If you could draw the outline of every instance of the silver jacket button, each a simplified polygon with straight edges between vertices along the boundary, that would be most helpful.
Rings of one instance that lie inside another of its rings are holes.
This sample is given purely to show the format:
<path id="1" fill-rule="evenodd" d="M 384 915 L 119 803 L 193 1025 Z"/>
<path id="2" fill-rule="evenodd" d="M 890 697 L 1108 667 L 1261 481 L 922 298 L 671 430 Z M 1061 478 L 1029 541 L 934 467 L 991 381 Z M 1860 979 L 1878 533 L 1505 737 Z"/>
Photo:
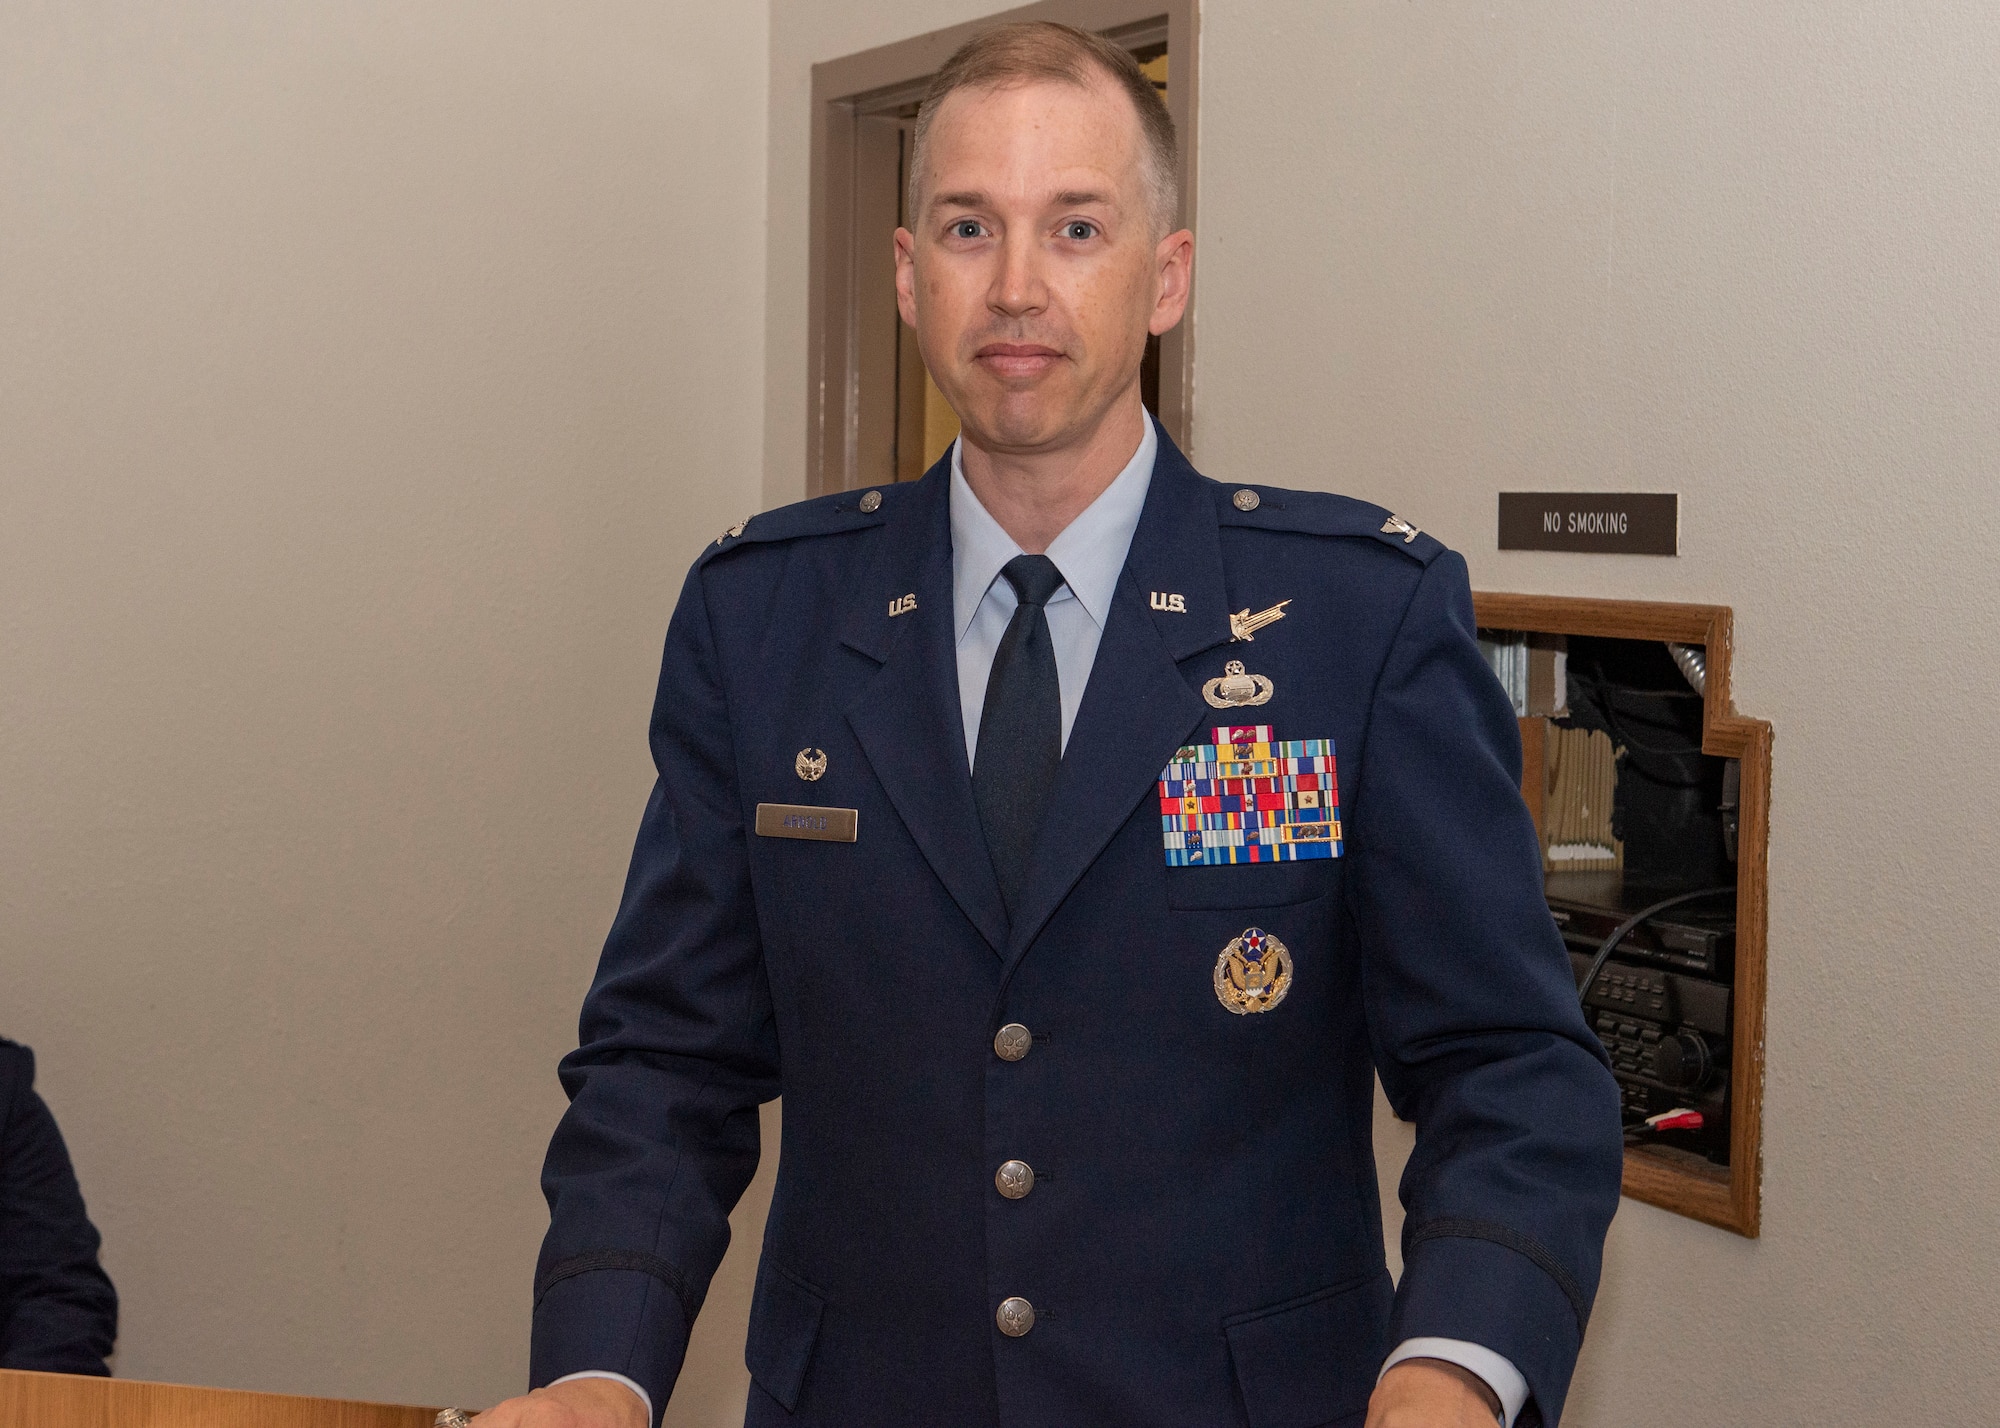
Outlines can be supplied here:
<path id="1" fill-rule="evenodd" d="M 1009 1023 L 998 1030 L 993 1041 L 995 1053 L 1003 1060 L 1013 1062 L 1023 1059 L 1031 1049 L 1032 1037 L 1028 1028 L 1018 1023 Z"/>
<path id="2" fill-rule="evenodd" d="M 1023 1161 L 1010 1159 L 1001 1165 L 995 1175 L 995 1183 L 1000 1195 L 1011 1200 L 1019 1200 L 1029 1194 L 1035 1183 L 1035 1172 Z"/>
<path id="3" fill-rule="evenodd" d="M 1236 491 L 1232 499 L 1235 506 L 1239 511 L 1248 512 L 1257 509 L 1260 504 L 1260 496 L 1253 490 L 1245 488 Z"/>
<path id="4" fill-rule="evenodd" d="M 864 513 L 872 514 L 880 508 L 883 498 L 880 490 L 869 490 L 859 499 L 859 509 Z"/>
<path id="5" fill-rule="evenodd" d="M 1009 1297 L 1000 1304 L 996 1313 L 996 1322 L 1000 1332 L 1009 1337 L 1018 1338 L 1028 1333 L 1035 1323 L 1035 1312 L 1033 1306 L 1025 1299 L 1018 1297 Z"/>

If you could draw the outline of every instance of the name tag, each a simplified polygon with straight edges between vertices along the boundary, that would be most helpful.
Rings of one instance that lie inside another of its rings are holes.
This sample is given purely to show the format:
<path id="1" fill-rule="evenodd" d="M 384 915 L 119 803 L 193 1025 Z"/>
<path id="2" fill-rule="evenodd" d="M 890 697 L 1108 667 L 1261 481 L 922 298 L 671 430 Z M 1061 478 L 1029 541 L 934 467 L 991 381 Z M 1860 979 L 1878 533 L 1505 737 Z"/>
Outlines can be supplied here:
<path id="1" fill-rule="evenodd" d="M 755 831 L 759 836 L 853 843 L 857 840 L 858 811 L 854 809 L 817 806 L 759 803 L 756 810 Z"/>

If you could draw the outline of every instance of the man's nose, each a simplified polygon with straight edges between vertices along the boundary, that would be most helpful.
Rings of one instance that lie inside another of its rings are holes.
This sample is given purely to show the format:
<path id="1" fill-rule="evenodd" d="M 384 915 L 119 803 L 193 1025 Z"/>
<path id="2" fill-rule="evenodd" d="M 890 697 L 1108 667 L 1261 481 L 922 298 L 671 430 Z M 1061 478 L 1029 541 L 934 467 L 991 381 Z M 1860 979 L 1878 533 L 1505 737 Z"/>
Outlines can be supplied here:
<path id="1" fill-rule="evenodd" d="M 1011 317 L 1030 315 L 1042 311 L 1047 305 L 1047 287 L 1040 269 L 1039 244 L 1010 235 L 999 244 L 1000 263 L 988 296 L 989 307 L 995 312 Z"/>

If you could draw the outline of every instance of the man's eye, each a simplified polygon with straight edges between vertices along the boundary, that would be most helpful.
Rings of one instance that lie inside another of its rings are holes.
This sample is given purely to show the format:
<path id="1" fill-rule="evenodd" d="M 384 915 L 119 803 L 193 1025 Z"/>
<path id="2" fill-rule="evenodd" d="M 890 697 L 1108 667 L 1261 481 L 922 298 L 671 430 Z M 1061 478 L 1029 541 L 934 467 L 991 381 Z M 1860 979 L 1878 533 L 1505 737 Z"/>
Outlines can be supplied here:
<path id="1" fill-rule="evenodd" d="M 1093 224 L 1080 220 L 1074 220 L 1064 226 L 1064 236 L 1073 241 L 1084 241 L 1094 236 L 1097 230 Z"/>
<path id="2" fill-rule="evenodd" d="M 954 237 L 965 239 L 974 239 L 981 236 L 981 226 L 976 220 L 962 219 L 953 224 L 950 231 Z"/>

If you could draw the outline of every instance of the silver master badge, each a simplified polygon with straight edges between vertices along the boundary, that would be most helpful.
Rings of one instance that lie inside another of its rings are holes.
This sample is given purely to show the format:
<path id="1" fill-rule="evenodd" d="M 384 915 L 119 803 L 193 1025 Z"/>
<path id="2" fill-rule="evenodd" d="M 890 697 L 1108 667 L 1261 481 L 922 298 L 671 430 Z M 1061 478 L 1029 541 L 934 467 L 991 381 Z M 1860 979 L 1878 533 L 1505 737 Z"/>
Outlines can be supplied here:
<path id="1" fill-rule="evenodd" d="M 1274 683 L 1265 676 L 1246 673 L 1241 660 L 1226 663 L 1224 676 L 1207 681 L 1203 688 L 1203 697 L 1209 705 L 1218 709 L 1266 704 L 1274 694 Z"/>

